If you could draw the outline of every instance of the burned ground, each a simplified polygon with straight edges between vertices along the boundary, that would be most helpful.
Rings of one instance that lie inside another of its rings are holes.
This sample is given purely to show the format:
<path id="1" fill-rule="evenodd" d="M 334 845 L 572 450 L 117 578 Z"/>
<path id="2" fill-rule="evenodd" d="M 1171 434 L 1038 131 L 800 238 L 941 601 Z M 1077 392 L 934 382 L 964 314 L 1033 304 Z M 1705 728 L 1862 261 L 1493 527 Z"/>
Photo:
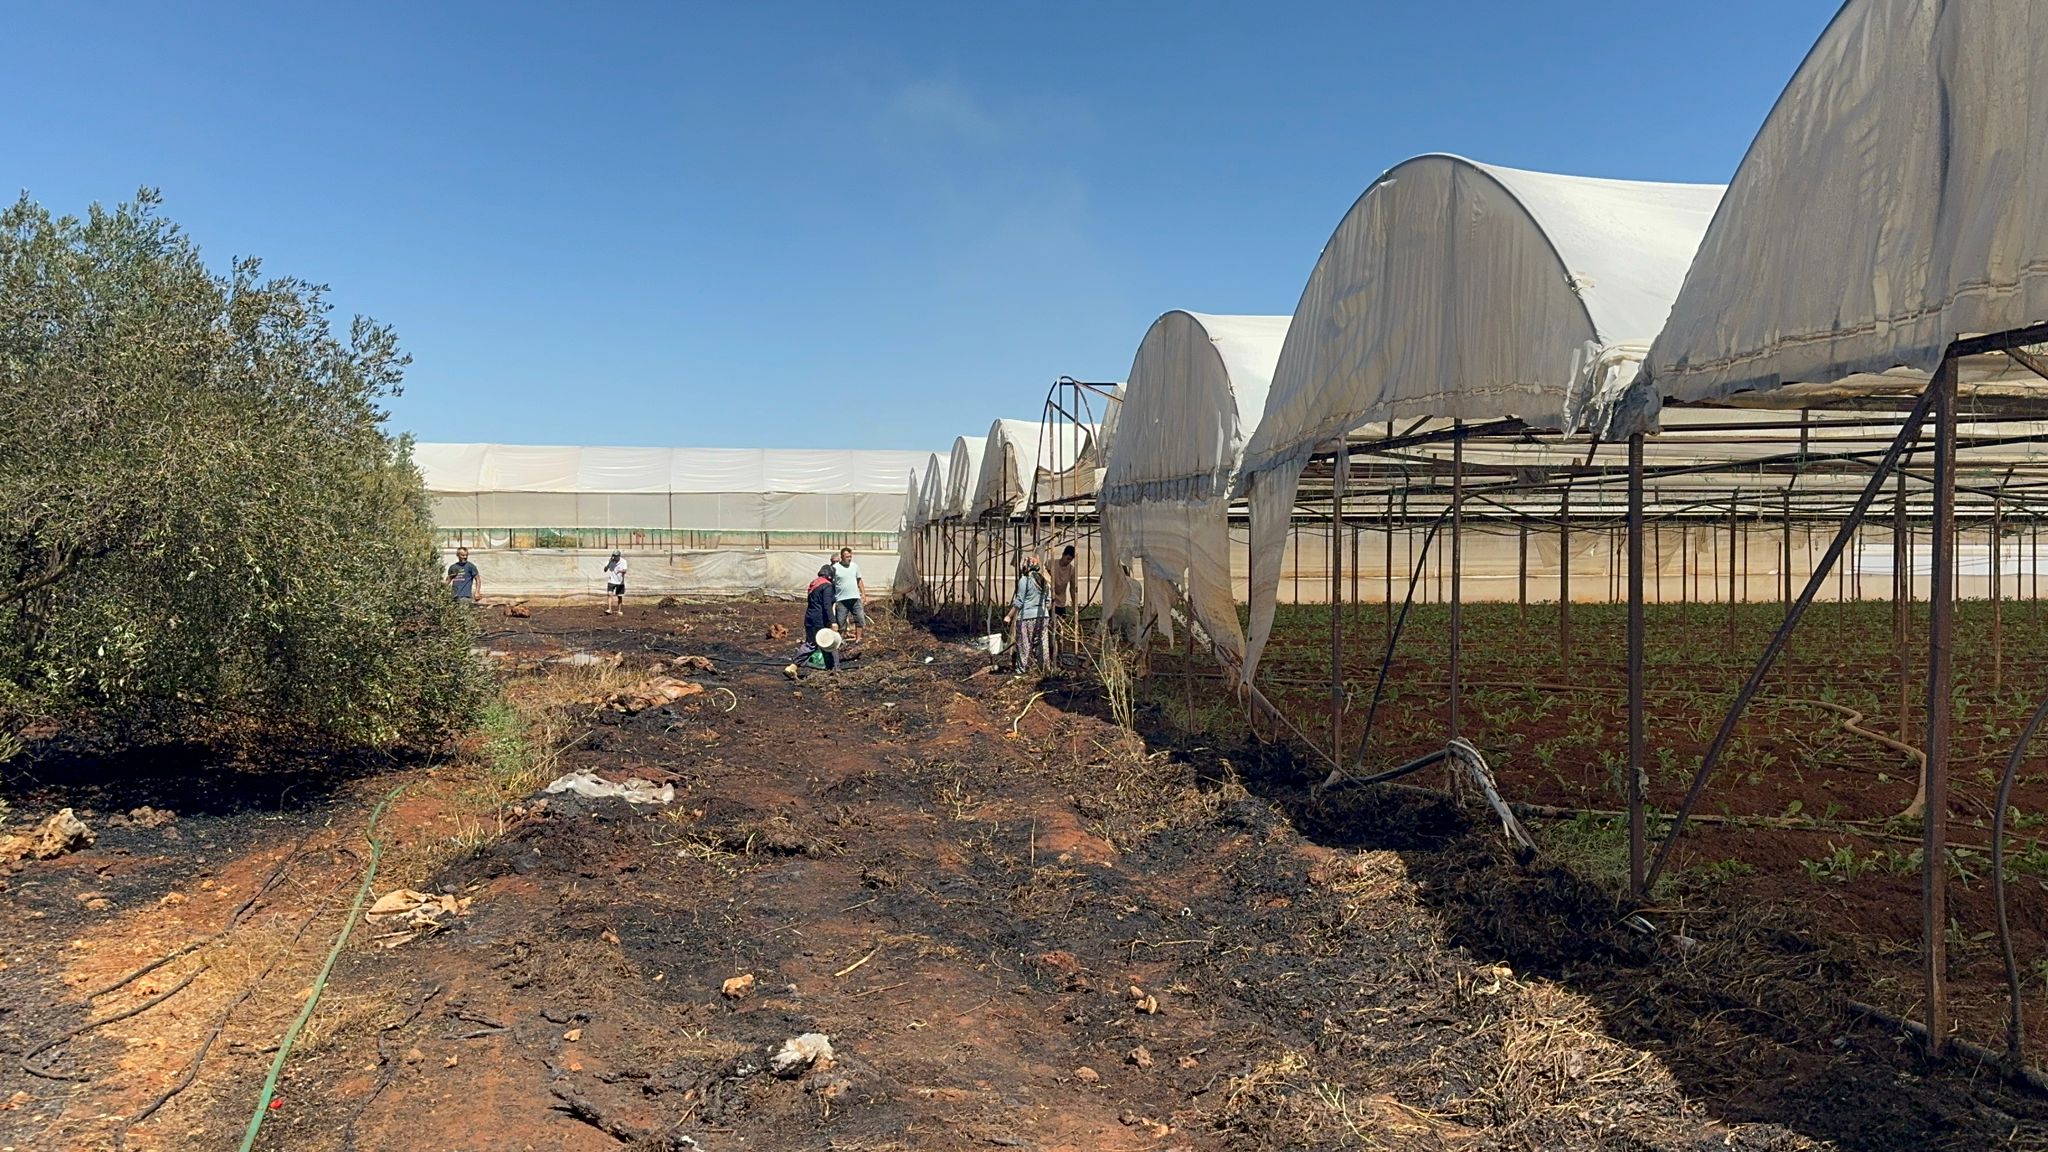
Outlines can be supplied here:
<path id="1" fill-rule="evenodd" d="M 368 851 L 362 832 L 373 803 L 405 783 L 381 827 L 390 844 L 377 892 L 404 885 L 472 898 L 467 914 L 418 939 L 359 926 L 286 1070 L 259 1148 L 900 1148 L 2048 1148 L 2048 1109 L 1967 1068 L 1923 1069 L 1895 1038 L 1846 1014 L 1861 958 L 1795 909 L 1693 903 L 1685 920 L 1638 934 L 1606 891 L 1546 861 L 1518 868 L 1481 817 L 1412 790 L 1311 794 L 1312 771 L 1281 746 L 1184 735 L 1146 708 L 1136 736 L 1111 725 L 1092 681 L 995 676 L 963 645 L 888 623 L 838 675 L 786 681 L 787 642 L 764 638 L 787 606 L 636 607 L 622 622 L 588 609 L 544 609 L 486 638 L 514 686 L 604 690 L 682 654 L 710 657 L 705 692 L 633 714 L 565 707 L 543 767 L 675 784 L 674 802 L 649 808 L 571 797 L 480 806 L 475 751 L 429 763 L 340 765 L 284 784 L 296 758 L 238 768 L 195 763 L 218 796 L 168 786 L 125 794 L 115 765 L 88 780 L 81 765 L 10 784 L 18 821 L 63 804 L 88 810 L 99 844 L 7 878 L 0 1043 L 18 1055 L 95 1019 L 109 1022 L 0 1070 L 0 1144 L 21 1148 L 221 1148 L 242 1130 L 277 1042 L 337 931 Z M 768 1072 L 771 1051 L 812 1031 L 831 1037 L 832 1065 Z M 106 825 L 145 797 L 179 816 L 158 827 Z M 121 975 L 216 931 L 219 938 L 87 1003 Z M 141 1124 L 131 1118 L 180 1081 L 218 1024 L 191 1084 Z M 196 973 L 190 983 L 134 1017 L 110 1020 Z"/>

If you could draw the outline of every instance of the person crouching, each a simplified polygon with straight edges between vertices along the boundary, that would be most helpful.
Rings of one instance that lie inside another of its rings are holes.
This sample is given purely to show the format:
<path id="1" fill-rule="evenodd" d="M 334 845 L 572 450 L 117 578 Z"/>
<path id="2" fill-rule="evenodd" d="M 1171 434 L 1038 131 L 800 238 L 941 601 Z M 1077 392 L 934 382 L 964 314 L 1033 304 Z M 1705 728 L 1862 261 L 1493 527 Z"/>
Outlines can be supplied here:
<path id="1" fill-rule="evenodd" d="M 826 563 L 807 589 L 804 627 L 805 649 L 803 655 L 806 659 L 811 652 L 821 650 L 817 642 L 819 631 L 833 626 L 836 601 L 835 583 L 833 565 Z M 823 649 L 825 665 L 828 670 L 836 669 L 838 655 L 834 649 Z"/>

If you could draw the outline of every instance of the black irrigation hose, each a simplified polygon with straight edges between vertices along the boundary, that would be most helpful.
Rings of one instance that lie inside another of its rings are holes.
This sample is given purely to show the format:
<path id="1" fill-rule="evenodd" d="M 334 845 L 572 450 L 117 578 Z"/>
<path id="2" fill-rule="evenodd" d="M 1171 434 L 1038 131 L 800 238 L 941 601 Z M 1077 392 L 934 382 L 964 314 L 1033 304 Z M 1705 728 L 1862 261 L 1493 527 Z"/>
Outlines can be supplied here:
<path id="1" fill-rule="evenodd" d="M 2007 1032 L 2006 1070 L 2011 1073 L 2023 1066 L 2022 990 L 2009 921 L 2004 864 L 2007 814 L 2017 773 L 2028 745 L 2048 715 L 2048 698 L 2044 698 L 2034 711 L 2019 737 L 2010 756 L 1998 790 L 1991 833 L 1991 857 L 1992 889 L 2002 956 L 2007 978 L 2009 997 Z"/>
<path id="2" fill-rule="evenodd" d="M 1326 793 L 1339 787 L 1359 787 L 1387 783 L 1442 762 L 1452 755 L 1451 749 L 1444 749 L 1430 753 L 1400 766 L 1366 777 L 1344 777 L 1332 782 L 1326 782 L 1322 790 Z"/>

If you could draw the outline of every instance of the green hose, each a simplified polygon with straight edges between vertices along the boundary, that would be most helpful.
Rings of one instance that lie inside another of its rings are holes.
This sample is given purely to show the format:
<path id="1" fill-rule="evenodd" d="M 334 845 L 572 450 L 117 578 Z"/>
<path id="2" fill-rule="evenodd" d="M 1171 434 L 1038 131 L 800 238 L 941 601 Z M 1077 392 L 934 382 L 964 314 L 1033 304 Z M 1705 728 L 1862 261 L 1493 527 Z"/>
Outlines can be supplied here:
<path id="1" fill-rule="evenodd" d="M 305 1006 L 284 1035 L 264 1083 L 262 1091 L 239 1148 L 239 1152 L 249 1152 L 253 1149 L 274 1096 L 281 1073 L 297 1038 L 315 1010 L 323 993 L 333 966 L 351 934 L 374 882 L 385 844 L 374 833 L 384 810 L 408 784 L 401 783 L 388 792 L 371 811 L 364 833 L 371 846 L 369 862 L 343 928 L 335 940 L 315 981 Z"/>

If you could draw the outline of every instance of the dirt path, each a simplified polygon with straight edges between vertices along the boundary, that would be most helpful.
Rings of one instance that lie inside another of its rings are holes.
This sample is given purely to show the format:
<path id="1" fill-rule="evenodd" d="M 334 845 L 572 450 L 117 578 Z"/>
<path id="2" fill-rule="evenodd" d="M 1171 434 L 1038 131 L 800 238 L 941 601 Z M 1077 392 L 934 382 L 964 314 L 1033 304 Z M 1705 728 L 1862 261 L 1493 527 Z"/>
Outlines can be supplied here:
<path id="1" fill-rule="evenodd" d="M 110 829 L 96 848 L 22 871 L 1 896 L 0 1042 L 11 1052 L 163 990 L 187 971 L 177 962 L 87 1010 L 81 995 L 143 960 L 222 927 L 269 876 L 281 877 L 230 930 L 247 962 L 202 948 L 207 969 L 172 1000 L 44 1054 L 64 1082 L 0 1068 L 0 1147 L 110 1147 L 123 1121 L 179 1077 L 206 1034 L 265 970 L 187 1091 L 127 1135 L 127 1148 L 232 1148 L 275 1044 L 335 931 L 365 850 L 359 833 L 370 803 L 397 782 L 412 784 L 387 824 L 394 846 L 388 878 L 473 899 L 450 929 L 392 947 L 359 931 L 289 1065 L 260 1147 L 276 1149 L 530 1149 L 1905 1148 L 2048 1147 L 2048 1110 L 1957 1074 L 1923 1078 L 1893 1040 L 1825 1007 L 1855 963 L 1764 910 L 1732 910 L 1688 927 L 1691 943 L 1633 938 L 1598 895 L 1553 870 L 1517 871 L 1482 821 L 1388 793 L 1321 808 L 1306 797 L 1307 773 L 1277 749 L 1145 746 L 1108 725 L 1090 686 L 989 676 L 971 654 L 900 626 L 888 627 L 837 675 L 790 684 L 777 668 L 788 644 L 763 638 L 787 608 L 747 604 L 605 618 L 590 610 L 545 610 L 487 641 L 523 668 L 548 655 L 624 653 L 624 678 L 682 651 L 712 658 L 711 691 L 628 716 L 594 712 L 550 772 L 582 768 L 676 784 L 674 803 L 653 808 L 559 798 L 480 828 L 450 770 L 371 765 L 308 775 L 267 811 L 238 777 L 212 809 L 166 792 L 176 827 Z M 831 1037 L 831 1066 L 766 1071 L 771 1051 L 811 1031 Z M 50 779 L 16 804 L 76 803 L 85 785 Z M 520 676 L 574 675 L 557 663 Z"/>

